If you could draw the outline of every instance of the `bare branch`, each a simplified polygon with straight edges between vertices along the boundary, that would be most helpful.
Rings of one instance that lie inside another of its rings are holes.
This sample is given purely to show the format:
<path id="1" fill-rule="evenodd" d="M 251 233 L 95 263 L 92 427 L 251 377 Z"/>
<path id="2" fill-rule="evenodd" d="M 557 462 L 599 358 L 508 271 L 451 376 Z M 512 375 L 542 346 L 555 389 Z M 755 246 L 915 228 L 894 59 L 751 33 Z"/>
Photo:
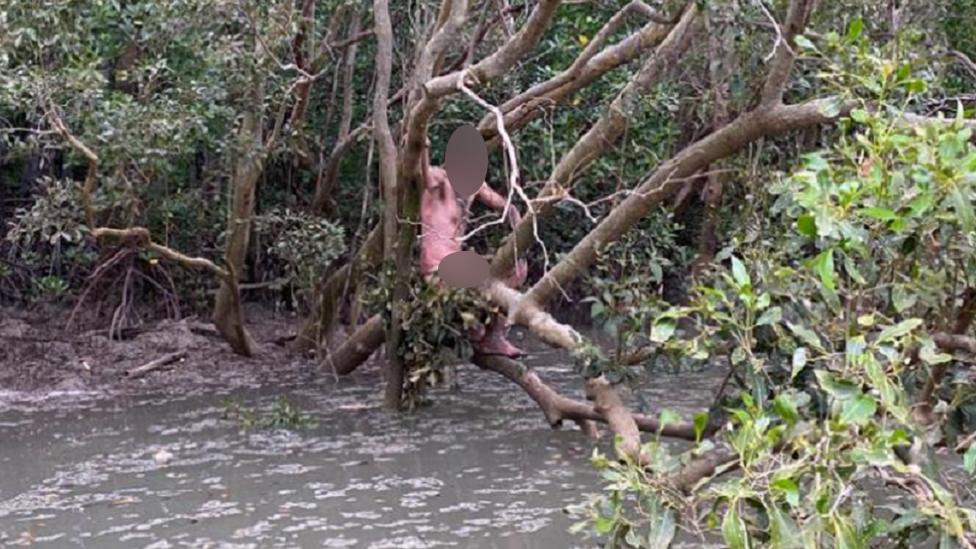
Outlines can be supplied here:
<path id="1" fill-rule="evenodd" d="M 677 59 L 689 46 L 698 26 L 699 11 L 693 2 L 687 8 L 678 24 L 674 26 L 657 48 L 654 55 L 644 64 L 639 72 L 618 94 L 609 107 L 586 133 L 561 159 L 550 175 L 545 186 L 539 193 L 537 199 L 546 199 L 553 196 L 562 197 L 566 196 L 575 176 L 612 146 L 623 133 L 639 102 L 639 98 L 672 67 Z M 552 209 L 553 203 L 543 202 L 538 210 L 525 216 L 514 232 L 496 253 L 491 265 L 493 277 L 502 278 L 514 267 L 514 249 L 527 249 L 535 235 L 530 230 L 540 215 L 544 215 Z"/>
<path id="2" fill-rule="evenodd" d="M 462 238 L 462 242 L 473 236 L 483 229 L 495 224 L 501 223 L 508 218 L 513 194 L 518 194 L 520 199 L 526 204 L 528 214 L 535 218 L 532 203 L 519 182 L 519 173 L 516 150 L 509 135 L 504 126 L 504 116 L 499 108 L 482 99 L 464 84 L 464 77 L 458 81 L 459 89 L 484 108 L 493 112 L 496 118 L 498 130 L 503 142 L 508 162 L 509 172 L 508 190 L 505 207 L 501 216 L 495 220 L 477 227 Z M 545 271 L 549 266 L 549 255 L 546 247 L 538 232 L 538 225 L 533 225 L 533 231 L 535 242 L 539 244 L 543 252 Z M 518 254 L 516 249 L 515 256 L 517 261 Z"/>
<path id="3" fill-rule="evenodd" d="M 766 81 L 762 92 L 761 103 L 765 105 L 773 105 L 781 102 L 786 84 L 796 57 L 794 49 L 795 45 L 795 37 L 802 33 L 815 6 L 817 0 L 791 0 L 783 31 L 776 25 L 777 36 L 777 44 Z M 761 5 L 763 0 L 758 0 Z"/>

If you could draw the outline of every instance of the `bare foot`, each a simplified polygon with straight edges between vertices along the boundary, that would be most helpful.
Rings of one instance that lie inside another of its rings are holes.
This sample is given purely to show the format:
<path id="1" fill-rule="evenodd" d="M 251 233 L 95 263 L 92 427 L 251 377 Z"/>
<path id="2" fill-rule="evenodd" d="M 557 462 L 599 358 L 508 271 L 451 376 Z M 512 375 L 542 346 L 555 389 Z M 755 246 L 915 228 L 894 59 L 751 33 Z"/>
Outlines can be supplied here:
<path id="1" fill-rule="evenodd" d="M 473 342 L 475 349 L 479 354 L 488 355 L 499 355 L 511 358 L 518 358 L 524 355 L 524 352 L 506 339 L 508 328 L 502 325 L 501 319 L 495 319 L 488 328 L 488 332 L 483 339 Z"/>

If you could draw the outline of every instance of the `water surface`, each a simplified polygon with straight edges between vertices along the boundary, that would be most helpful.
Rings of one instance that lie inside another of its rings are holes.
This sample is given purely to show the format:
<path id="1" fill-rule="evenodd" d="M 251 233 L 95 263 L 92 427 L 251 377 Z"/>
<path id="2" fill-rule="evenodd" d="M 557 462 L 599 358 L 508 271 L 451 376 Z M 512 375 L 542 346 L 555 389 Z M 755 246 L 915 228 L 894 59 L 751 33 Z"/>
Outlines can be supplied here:
<path id="1" fill-rule="evenodd" d="M 62 547 L 341 547 L 392 548 L 451 547 L 526 549 L 585 547 L 587 543 L 566 533 L 572 522 L 563 509 L 599 489 L 599 481 L 588 461 L 594 444 L 569 425 L 558 431 L 551 430 L 534 404 L 515 386 L 495 374 L 464 365 L 458 375 L 460 389 L 435 390 L 432 405 L 409 415 L 392 415 L 381 409 L 381 386 L 374 367 L 340 381 L 311 371 L 258 388 L 203 394 L 126 395 L 61 404 L 60 400 L 24 405 L 9 397 L 0 401 L 0 543 Z M 228 396 L 265 414 L 283 396 L 309 414 L 317 425 L 295 431 L 242 428 L 239 422 L 223 419 Z M 692 374 L 672 377 L 648 394 L 651 400 L 665 399 L 677 410 L 696 410 L 706 402 L 715 377 Z M 529 359 L 543 377 L 565 393 L 581 398 L 581 382 L 557 351 L 538 351 Z"/>

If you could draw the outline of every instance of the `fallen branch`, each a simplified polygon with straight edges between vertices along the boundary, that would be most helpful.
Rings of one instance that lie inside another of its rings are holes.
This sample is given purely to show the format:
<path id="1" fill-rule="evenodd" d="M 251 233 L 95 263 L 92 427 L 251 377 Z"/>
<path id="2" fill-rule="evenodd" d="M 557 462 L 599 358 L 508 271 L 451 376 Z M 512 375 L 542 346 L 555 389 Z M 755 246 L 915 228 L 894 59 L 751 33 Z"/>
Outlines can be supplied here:
<path id="1" fill-rule="evenodd" d="M 385 329 L 383 320 L 381 315 L 374 315 L 364 325 L 360 327 L 334 352 L 327 352 L 319 364 L 320 368 L 329 371 L 338 376 L 349 374 L 368 359 L 383 344 L 385 337 Z"/>
<path id="2" fill-rule="evenodd" d="M 609 423 L 607 417 L 592 404 L 563 396 L 549 386 L 533 370 L 514 360 L 500 356 L 475 355 L 473 363 L 483 369 L 493 371 L 512 381 L 518 385 L 538 404 L 550 426 L 557 428 L 566 420 L 574 421 L 584 429 L 583 421 Z M 640 431 L 655 433 L 659 433 L 663 436 L 695 441 L 695 432 L 694 425 L 686 422 L 666 424 L 662 427 L 657 419 L 641 414 L 631 414 L 632 420 Z M 593 389 L 603 393 L 602 399 L 605 405 L 615 397 L 608 395 L 605 387 L 594 386 Z M 707 437 L 716 431 L 715 427 L 708 427 L 702 435 Z"/>
<path id="3" fill-rule="evenodd" d="M 671 485 L 683 492 L 689 492 L 701 481 L 714 475 L 730 471 L 738 467 L 738 454 L 730 449 L 719 448 L 689 463 L 671 478 Z"/>
<path id="4" fill-rule="evenodd" d="M 586 397 L 595 403 L 595 409 L 606 421 L 613 432 L 621 437 L 619 444 L 616 448 L 621 457 L 628 456 L 633 457 L 641 465 L 647 464 L 649 460 L 647 455 L 641 451 L 639 429 L 629 410 L 613 387 L 604 376 L 589 379 L 586 383 Z"/>
<path id="5" fill-rule="evenodd" d="M 184 350 L 180 350 L 166 355 L 137 367 L 125 371 L 123 375 L 130 379 L 134 379 L 142 377 L 172 363 L 184 359 L 188 351 Z"/>

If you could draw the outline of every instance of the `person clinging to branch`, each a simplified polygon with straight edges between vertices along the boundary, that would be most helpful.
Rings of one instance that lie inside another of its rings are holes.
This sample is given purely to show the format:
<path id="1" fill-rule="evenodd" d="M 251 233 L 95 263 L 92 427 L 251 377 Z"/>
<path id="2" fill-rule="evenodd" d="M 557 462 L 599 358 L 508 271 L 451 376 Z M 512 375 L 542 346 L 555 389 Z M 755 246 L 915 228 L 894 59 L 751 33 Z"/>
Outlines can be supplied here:
<path id="1" fill-rule="evenodd" d="M 441 260 L 462 249 L 462 239 L 472 203 L 477 200 L 493 210 L 500 212 L 506 212 L 507 200 L 484 182 L 470 198 L 459 197 L 452 185 L 444 168 L 430 166 L 429 142 L 422 153 L 421 167 L 424 184 L 421 199 L 420 272 L 428 282 L 434 282 Z M 480 325 L 468 331 L 468 336 L 477 354 L 502 355 L 514 358 L 522 355 L 522 351 L 507 340 L 508 328 L 504 316 L 495 313 L 486 326 Z M 511 287 L 516 288 L 523 284 L 527 275 L 527 264 L 524 258 L 519 258 L 513 271 L 504 282 Z M 507 218 L 513 228 L 520 222 L 521 216 L 514 205 L 509 205 Z"/>

